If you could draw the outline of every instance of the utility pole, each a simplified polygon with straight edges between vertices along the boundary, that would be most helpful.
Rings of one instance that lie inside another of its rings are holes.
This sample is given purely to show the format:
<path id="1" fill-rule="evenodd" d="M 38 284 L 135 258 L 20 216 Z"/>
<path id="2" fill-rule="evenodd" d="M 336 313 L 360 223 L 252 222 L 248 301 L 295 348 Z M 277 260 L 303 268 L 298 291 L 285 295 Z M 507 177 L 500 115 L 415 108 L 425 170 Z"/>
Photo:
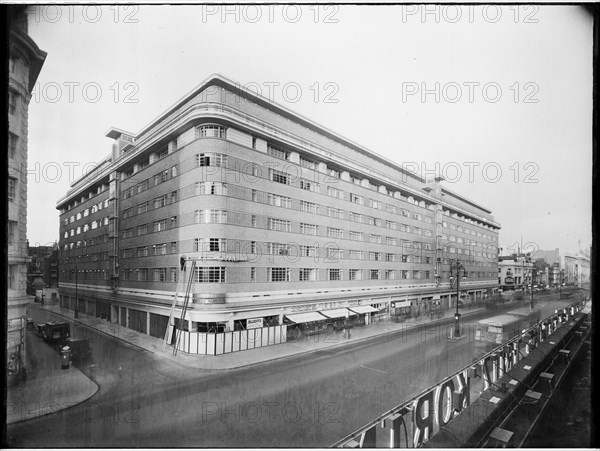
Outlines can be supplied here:
<path id="1" fill-rule="evenodd" d="M 450 265 L 451 273 L 450 277 L 451 283 L 454 278 L 456 278 L 456 312 L 454 316 L 455 320 L 454 338 L 458 339 L 461 335 L 460 330 L 460 316 L 459 309 L 460 287 L 460 270 L 463 269 L 463 277 L 467 279 L 467 273 L 464 267 L 458 258 L 457 261 L 451 260 Z"/>
<path id="2" fill-rule="evenodd" d="M 78 318 L 78 272 L 77 263 L 75 266 L 75 281 L 76 285 L 75 294 L 75 301 L 74 318 Z"/>

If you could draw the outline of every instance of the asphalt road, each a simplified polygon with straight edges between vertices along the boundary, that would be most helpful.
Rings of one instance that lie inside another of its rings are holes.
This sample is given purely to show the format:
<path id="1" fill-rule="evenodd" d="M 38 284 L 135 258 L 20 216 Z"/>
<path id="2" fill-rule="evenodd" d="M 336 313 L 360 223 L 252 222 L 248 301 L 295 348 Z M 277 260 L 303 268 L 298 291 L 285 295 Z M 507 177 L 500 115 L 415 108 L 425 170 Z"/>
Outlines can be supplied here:
<path id="1" fill-rule="evenodd" d="M 72 336 L 87 336 L 91 341 L 93 361 L 80 369 L 100 386 L 97 394 L 84 403 L 54 414 L 15 424 L 7 428 L 7 445 L 16 447 L 326 447 L 451 373 L 471 363 L 477 347 L 471 338 L 449 343 L 445 338 L 446 328 L 431 328 L 406 333 L 398 332 L 341 349 L 324 350 L 230 371 L 215 371 L 190 369 L 76 324 Z M 543 317 L 550 315 L 556 308 L 569 304 L 571 300 L 553 301 L 547 298 L 539 301 Z M 54 315 L 35 305 L 29 315 L 38 321 L 54 319 Z M 469 317 L 469 323 L 501 311 L 485 311 L 477 317 Z"/>

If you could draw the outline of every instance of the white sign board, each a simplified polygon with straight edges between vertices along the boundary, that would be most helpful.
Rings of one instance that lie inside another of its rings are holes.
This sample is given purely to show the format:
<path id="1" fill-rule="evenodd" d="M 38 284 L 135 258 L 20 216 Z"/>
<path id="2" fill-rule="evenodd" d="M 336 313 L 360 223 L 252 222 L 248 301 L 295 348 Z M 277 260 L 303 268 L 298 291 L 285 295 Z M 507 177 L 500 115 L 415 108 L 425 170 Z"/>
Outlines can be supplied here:
<path id="1" fill-rule="evenodd" d="M 263 318 L 252 318 L 246 320 L 246 328 L 249 329 L 258 328 L 262 328 L 263 326 Z"/>

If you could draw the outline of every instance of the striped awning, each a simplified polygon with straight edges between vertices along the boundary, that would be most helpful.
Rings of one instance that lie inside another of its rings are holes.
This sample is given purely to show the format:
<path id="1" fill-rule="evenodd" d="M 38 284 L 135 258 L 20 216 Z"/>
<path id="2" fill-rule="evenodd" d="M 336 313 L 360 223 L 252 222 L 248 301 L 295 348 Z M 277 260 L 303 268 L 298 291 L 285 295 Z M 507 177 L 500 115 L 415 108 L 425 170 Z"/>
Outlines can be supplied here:
<path id="1" fill-rule="evenodd" d="M 370 305 L 368 306 L 364 305 L 366 306 L 362 306 L 350 307 L 349 309 L 354 312 L 358 314 L 362 314 L 366 313 L 377 312 L 378 310 Z"/>
<path id="2" fill-rule="evenodd" d="M 289 314 L 285 315 L 288 319 L 295 323 L 299 324 L 300 323 L 304 323 L 316 321 L 322 321 L 327 319 L 326 317 L 317 312 L 307 312 L 309 313 Z"/>
<path id="3" fill-rule="evenodd" d="M 345 318 L 354 313 L 350 311 L 346 308 L 340 308 L 338 309 L 334 309 L 321 311 L 319 312 L 329 318 Z"/>

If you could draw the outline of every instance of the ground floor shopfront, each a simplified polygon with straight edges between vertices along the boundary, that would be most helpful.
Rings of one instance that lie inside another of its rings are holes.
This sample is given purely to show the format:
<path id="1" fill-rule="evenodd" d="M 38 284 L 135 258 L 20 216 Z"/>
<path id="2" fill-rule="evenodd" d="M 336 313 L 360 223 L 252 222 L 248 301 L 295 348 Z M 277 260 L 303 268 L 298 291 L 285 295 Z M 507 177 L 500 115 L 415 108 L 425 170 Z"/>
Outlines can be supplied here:
<path id="1" fill-rule="evenodd" d="M 177 300 L 172 314 L 173 302 L 169 303 L 162 294 L 160 298 L 135 299 L 126 293 L 102 292 L 80 288 L 77 292 L 70 287 L 60 290 L 59 300 L 60 306 L 74 311 L 79 315 L 98 318 L 131 330 L 165 340 L 170 345 L 177 345 L 178 349 L 186 353 L 215 355 L 277 344 L 299 339 L 307 335 L 336 332 L 346 333 L 356 327 L 367 327 L 374 322 L 400 320 L 415 316 L 439 314 L 456 306 L 457 293 L 451 289 L 445 290 L 391 294 L 383 296 L 366 295 L 349 298 L 340 296 L 326 300 L 304 300 L 300 302 L 279 302 L 275 299 L 268 303 L 234 306 L 207 306 L 191 303 L 181 328 L 180 321 L 182 302 Z M 460 292 L 459 306 L 464 307 L 481 302 L 492 293 L 492 288 L 477 287 Z"/>

